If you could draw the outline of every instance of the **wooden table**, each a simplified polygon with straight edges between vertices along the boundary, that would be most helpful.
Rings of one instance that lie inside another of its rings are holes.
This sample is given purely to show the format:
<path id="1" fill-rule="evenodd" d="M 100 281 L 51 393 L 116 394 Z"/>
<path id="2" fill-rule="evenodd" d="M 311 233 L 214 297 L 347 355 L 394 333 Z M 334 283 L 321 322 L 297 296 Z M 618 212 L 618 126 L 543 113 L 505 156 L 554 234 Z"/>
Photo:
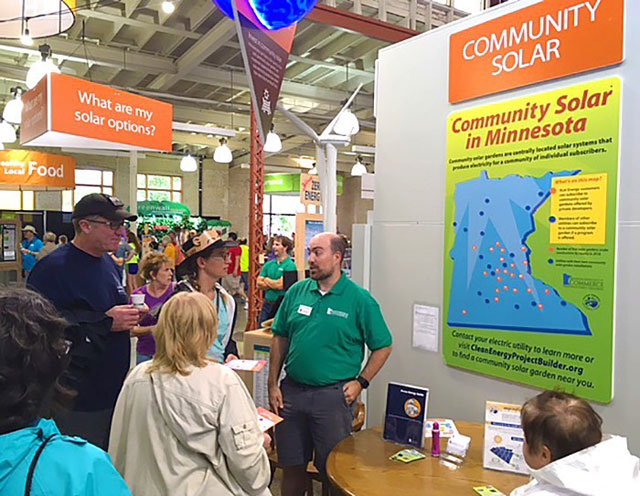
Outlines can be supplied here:
<path id="1" fill-rule="evenodd" d="M 515 488 L 529 482 L 527 476 L 483 469 L 482 453 L 483 449 L 484 425 L 465 422 L 455 422 L 460 433 L 472 437 L 471 446 L 464 464 L 457 470 L 452 470 L 440 464 L 437 458 L 429 457 L 406 464 L 389 460 L 390 456 L 401 450 L 403 446 L 383 440 L 381 427 L 363 430 L 347 438 L 337 445 L 330 454 L 327 463 L 327 473 L 332 484 L 348 496 L 387 496 L 393 494 L 408 496 L 416 495 L 425 496 L 475 495 L 473 486 L 492 485 L 507 495 Z M 430 439 L 426 439 L 424 453 L 428 455 L 430 448 Z M 446 446 L 446 439 L 441 439 L 442 451 Z"/>

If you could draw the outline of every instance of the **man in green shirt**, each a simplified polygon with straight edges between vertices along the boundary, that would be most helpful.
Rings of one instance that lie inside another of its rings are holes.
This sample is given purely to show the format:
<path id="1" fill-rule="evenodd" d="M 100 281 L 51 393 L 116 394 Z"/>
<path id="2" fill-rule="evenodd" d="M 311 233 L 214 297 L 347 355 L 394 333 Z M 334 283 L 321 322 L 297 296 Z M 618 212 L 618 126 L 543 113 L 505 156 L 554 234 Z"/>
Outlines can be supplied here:
<path id="1" fill-rule="evenodd" d="M 284 272 L 291 271 L 297 271 L 297 267 L 289 255 L 293 245 L 292 241 L 287 236 L 276 236 L 273 243 L 273 248 L 276 259 L 268 262 L 264 265 L 257 280 L 258 289 L 265 290 L 265 295 L 263 305 L 259 321 L 260 324 L 274 316 L 277 309 L 278 300 L 285 294 L 284 281 Z"/>
<path id="2" fill-rule="evenodd" d="M 314 237 L 309 244 L 309 260 L 310 278 L 295 284 L 286 294 L 272 326 L 274 336 L 271 351 L 269 377 L 269 399 L 272 410 L 286 420 L 275 427 L 279 462 L 284 469 L 282 496 L 302 496 L 307 486 L 306 466 L 313 459 L 317 469 L 326 477 L 326 459 L 333 446 L 351 434 L 352 406 L 360 393 L 380 370 L 391 353 L 392 338 L 376 301 L 368 292 L 350 280 L 340 269 L 347 245 L 343 237 L 330 233 L 323 233 Z M 361 372 L 365 344 L 372 351 L 367 363 Z M 283 364 L 287 375 L 280 385 L 278 381 Z"/>

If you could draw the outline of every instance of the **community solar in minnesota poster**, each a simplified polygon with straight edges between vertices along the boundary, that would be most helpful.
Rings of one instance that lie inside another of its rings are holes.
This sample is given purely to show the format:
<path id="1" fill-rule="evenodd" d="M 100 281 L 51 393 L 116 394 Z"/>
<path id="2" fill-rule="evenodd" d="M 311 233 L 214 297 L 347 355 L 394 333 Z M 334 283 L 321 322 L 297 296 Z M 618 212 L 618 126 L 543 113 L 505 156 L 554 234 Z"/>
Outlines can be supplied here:
<path id="1" fill-rule="evenodd" d="M 448 119 L 446 176 L 443 351 L 446 364 L 545 389 L 560 388 L 591 400 L 609 402 L 613 395 L 613 355 L 614 307 L 621 82 L 619 78 L 608 78 L 452 113 Z"/>

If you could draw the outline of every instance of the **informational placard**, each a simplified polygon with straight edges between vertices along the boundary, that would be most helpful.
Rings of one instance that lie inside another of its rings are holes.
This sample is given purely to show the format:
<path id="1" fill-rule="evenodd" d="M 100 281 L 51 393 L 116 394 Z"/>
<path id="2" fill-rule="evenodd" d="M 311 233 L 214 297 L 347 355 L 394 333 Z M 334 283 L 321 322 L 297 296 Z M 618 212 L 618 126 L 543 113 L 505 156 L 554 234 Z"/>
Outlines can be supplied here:
<path id="1" fill-rule="evenodd" d="M 297 25 L 273 31 L 267 30 L 257 17 L 254 10 L 251 6 L 250 0 L 233 0 L 236 28 L 246 71 L 247 71 L 252 101 L 254 106 L 260 137 L 263 144 L 270 129 L 285 72 Z"/>
<path id="2" fill-rule="evenodd" d="M 129 150 L 148 150 L 171 151 L 173 110 L 170 104 L 66 75 L 53 73 L 42 79 L 34 88 L 23 95 L 23 109 L 20 141 L 22 145 L 41 146 L 90 147 Z"/>
<path id="3" fill-rule="evenodd" d="M 19 188 L 24 187 L 34 189 L 73 189 L 75 185 L 75 169 L 76 159 L 72 157 L 26 150 L 5 150 L 0 152 L 0 184 L 9 185 Z"/>
<path id="4" fill-rule="evenodd" d="M 609 78 L 454 113 L 448 117 L 446 180 L 443 351 L 446 364 L 546 389 L 559 388 L 593 400 L 609 402 L 613 395 L 614 290 L 621 81 L 617 78 Z"/>
<path id="5" fill-rule="evenodd" d="M 624 0 L 545 0 L 532 5 L 453 34 L 450 39 L 449 66 L 449 102 L 455 103 L 478 97 L 620 63 L 623 59 L 624 21 Z"/>
<path id="6" fill-rule="evenodd" d="M 17 262 L 17 257 L 16 249 L 17 243 L 17 226 L 14 224 L 0 224 L 0 231 L 2 235 L 3 250 L 2 251 L 2 262 Z"/>
<path id="7" fill-rule="evenodd" d="M 303 205 L 322 205 L 322 201 L 319 176 L 304 174 L 300 174 L 300 200 Z"/>
<path id="8" fill-rule="evenodd" d="M 485 427 L 484 436 L 483 467 L 495 470 L 525 474 L 529 473 L 523 454 L 524 434 L 521 425 L 521 405 L 487 401 L 485 409 Z"/>

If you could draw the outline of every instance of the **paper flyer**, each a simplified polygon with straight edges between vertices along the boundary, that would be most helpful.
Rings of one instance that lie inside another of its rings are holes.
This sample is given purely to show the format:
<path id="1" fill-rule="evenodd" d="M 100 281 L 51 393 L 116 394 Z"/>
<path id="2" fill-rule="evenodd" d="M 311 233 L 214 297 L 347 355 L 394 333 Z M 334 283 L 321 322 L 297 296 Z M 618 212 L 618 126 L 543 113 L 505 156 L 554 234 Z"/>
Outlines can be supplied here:
<path id="1" fill-rule="evenodd" d="M 279 423 L 283 421 L 283 418 L 265 409 L 266 408 L 258 407 L 257 409 L 258 417 L 258 424 L 261 431 L 265 432 L 273 427 Z"/>
<path id="2" fill-rule="evenodd" d="M 454 436 L 460 434 L 453 420 L 452 419 L 436 418 L 430 418 L 432 419 L 427 419 L 425 429 L 425 437 L 428 438 L 432 437 L 433 425 L 434 422 L 438 422 L 439 425 L 440 435 L 441 438 L 446 438 Z"/>
<path id="3" fill-rule="evenodd" d="M 488 401 L 486 402 L 483 464 L 485 468 L 522 474 L 529 474 L 523 455 L 524 434 L 521 425 L 521 406 L 517 405 Z"/>
<path id="4" fill-rule="evenodd" d="M 237 359 L 224 364 L 228 367 L 234 370 L 240 371 L 259 372 L 266 366 L 267 362 L 264 360 L 250 360 Z"/>

